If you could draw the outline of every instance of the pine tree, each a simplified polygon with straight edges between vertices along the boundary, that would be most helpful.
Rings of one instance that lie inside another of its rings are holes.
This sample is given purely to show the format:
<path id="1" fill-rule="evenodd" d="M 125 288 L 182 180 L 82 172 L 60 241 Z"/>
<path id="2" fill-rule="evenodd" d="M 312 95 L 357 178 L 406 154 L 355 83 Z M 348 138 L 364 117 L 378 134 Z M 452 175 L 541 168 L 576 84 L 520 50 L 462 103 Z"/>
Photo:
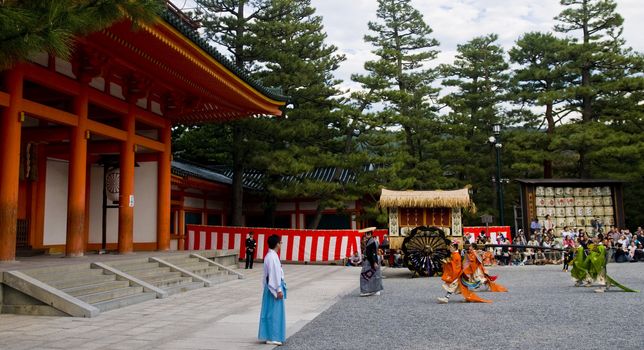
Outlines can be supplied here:
<path id="1" fill-rule="evenodd" d="M 385 166 L 379 170 L 385 175 L 388 169 L 398 169 L 386 175 L 387 186 L 394 188 L 423 189 L 441 187 L 442 172 L 439 164 L 430 152 L 429 140 L 437 136 L 432 132 L 437 128 L 436 113 L 436 101 L 439 90 L 431 85 L 437 79 L 437 71 L 429 66 L 436 57 L 438 41 L 430 37 L 432 30 L 424 20 L 422 14 L 412 6 L 410 0 L 378 0 L 377 21 L 367 23 L 371 34 L 365 36 L 364 40 L 374 46 L 373 52 L 379 59 L 366 62 L 364 67 L 368 74 L 363 75 L 355 75 L 351 78 L 360 84 L 372 99 L 367 103 L 383 110 L 373 114 L 370 123 L 374 131 L 378 131 L 383 140 L 390 139 L 389 143 L 382 143 L 383 151 L 379 153 Z M 400 139 L 394 137 L 400 134 L 390 132 L 398 129 L 402 132 Z"/>
<path id="2" fill-rule="evenodd" d="M 505 95 L 508 85 L 508 65 L 505 61 L 503 49 L 496 43 L 497 35 L 491 34 L 485 36 L 475 38 L 464 44 L 456 46 L 458 53 L 453 64 L 442 66 L 445 78 L 442 84 L 457 90 L 445 96 L 442 100 L 451 111 L 443 118 L 448 125 L 442 146 L 443 152 L 440 157 L 445 163 L 444 168 L 453 173 L 464 184 L 472 184 L 474 193 L 474 200 L 483 212 L 491 210 L 488 203 L 493 203 L 493 190 L 489 176 L 494 173 L 495 162 L 493 149 L 486 144 L 494 123 L 505 124 L 504 112 L 499 104 L 507 99 Z"/>
<path id="3" fill-rule="evenodd" d="M 623 19 L 616 11 L 616 3 L 611 0 L 562 0 L 561 4 L 566 7 L 556 18 L 560 23 L 554 27 L 556 31 L 570 35 L 573 42 L 570 46 L 570 54 L 574 57 L 568 68 L 576 71 L 577 79 L 568 91 L 572 97 L 568 107 L 580 115 L 579 122 L 585 126 L 575 130 L 582 133 L 591 132 L 600 128 L 589 124 L 596 123 L 611 123 L 616 119 L 623 119 L 615 108 L 625 103 L 637 110 L 633 103 L 632 95 L 641 93 L 643 87 L 641 75 L 642 57 L 625 47 L 625 41 L 621 38 Z M 609 145 L 599 142 L 574 144 L 568 143 L 578 154 L 578 165 L 574 175 L 584 178 L 592 177 L 596 155 L 592 154 Z M 582 141 L 588 140 L 590 135 L 572 138 Z"/>
<path id="4" fill-rule="evenodd" d="M 345 57 L 335 54 L 336 47 L 324 44 L 326 36 L 323 32 L 322 21 L 308 1 L 282 0 L 249 1 L 239 0 L 203 0 L 203 22 L 207 28 L 206 33 L 212 40 L 225 47 L 239 66 L 251 70 L 254 78 L 262 82 L 264 86 L 281 88 L 284 94 L 290 96 L 289 107 L 284 109 L 284 116 L 277 118 L 260 117 L 228 124 L 223 127 L 231 133 L 221 140 L 231 141 L 226 146 L 212 147 L 223 153 L 228 146 L 228 164 L 232 164 L 234 172 L 233 187 L 240 189 L 234 197 L 234 211 L 241 224 L 242 195 L 241 190 L 241 177 L 245 169 L 252 169 L 266 173 L 266 187 L 269 192 L 264 207 L 269 210 L 277 197 L 294 198 L 298 197 L 319 198 L 317 222 L 326 206 L 340 206 L 343 185 L 335 182 L 314 181 L 301 175 L 320 167 L 327 167 L 342 164 L 333 154 L 342 153 L 343 135 L 347 125 L 342 119 L 343 114 L 338 100 L 334 98 L 340 92 L 333 86 L 338 83 L 331 74 Z M 293 181 L 282 181 L 289 176 Z"/>
<path id="5" fill-rule="evenodd" d="M 268 0 L 198 0 L 199 9 L 197 13 L 204 27 L 204 32 L 207 38 L 225 48 L 236 65 L 243 69 L 252 69 L 257 59 L 250 44 L 254 35 L 254 28 L 260 23 L 273 20 L 278 20 L 284 15 L 282 7 L 274 7 L 277 2 Z M 230 156 L 228 164 L 232 165 L 232 194 L 231 205 L 232 209 L 230 225 L 240 227 L 243 223 L 243 178 L 246 166 L 255 150 L 249 137 L 255 123 L 251 120 L 241 120 L 227 123 L 223 127 L 225 137 L 220 139 L 218 149 L 222 152 L 228 152 Z M 203 126 L 208 130 L 215 134 L 211 127 Z M 210 143 L 209 139 L 205 139 L 204 143 Z M 222 145 L 223 140 L 228 141 Z"/>
<path id="6" fill-rule="evenodd" d="M 290 105 L 283 118 L 259 121 L 266 135 L 262 140 L 270 151 L 256 155 L 254 162 L 266 169 L 270 182 L 266 185 L 273 195 L 279 198 L 313 198 L 317 200 L 316 215 L 308 225 L 311 229 L 317 227 L 324 209 L 328 207 L 342 208 L 348 200 L 354 200 L 359 196 L 349 190 L 349 184 L 339 181 L 341 170 L 353 166 L 356 161 L 345 151 L 351 144 L 352 130 L 346 118 L 346 109 L 341 107 L 337 85 L 341 82 L 333 77 L 333 73 L 344 59 L 335 46 L 327 44 L 321 17 L 316 15 L 308 0 L 295 1 L 282 1 L 282 5 L 288 5 L 289 11 L 280 21 L 258 23 L 252 47 L 260 58 L 256 64 L 262 68 L 256 76 L 269 86 L 280 86 L 290 98 Z M 334 168 L 333 182 L 303 176 L 304 174 L 319 168 Z M 283 181 L 283 176 L 291 176 L 292 181 Z"/>
<path id="7" fill-rule="evenodd" d="M 510 61 L 519 65 L 514 71 L 512 97 L 525 113 L 521 113 L 526 119 L 514 121 L 523 124 L 528 127 L 532 126 L 540 129 L 545 123 L 547 138 L 536 144 L 532 151 L 536 152 L 529 155 L 524 153 L 518 160 L 520 162 L 525 161 L 529 162 L 539 158 L 543 159 L 543 177 L 548 178 L 553 178 L 552 159 L 552 154 L 547 150 L 557 124 L 561 124 L 563 119 L 570 111 L 561 107 L 566 98 L 565 90 L 574 79 L 568 68 L 569 58 L 568 40 L 560 39 L 549 33 L 530 32 L 517 39 L 516 45 L 509 51 Z M 544 108 L 543 114 L 534 115 L 530 109 L 524 110 L 525 106 L 530 107 L 540 106 Z M 524 138 L 518 137 L 519 142 L 525 140 L 529 142 L 534 139 L 533 132 L 526 132 Z M 522 166 L 515 162 L 513 166 Z"/>
<path id="8" fill-rule="evenodd" d="M 44 51 L 68 60 L 73 50 L 74 37 L 85 35 L 105 28 L 118 21 L 128 18 L 136 22 L 151 22 L 155 20 L 163 7 L 164 2 L 160 0 L 144 0 L 140 1 L 122 0 L 105 1 L 73 0 L 29 0 L 25 1 L 7 0 L 0 3 L 0 69 L 8 68 L 17 62 L 25 60 L 34 54 Z"/>

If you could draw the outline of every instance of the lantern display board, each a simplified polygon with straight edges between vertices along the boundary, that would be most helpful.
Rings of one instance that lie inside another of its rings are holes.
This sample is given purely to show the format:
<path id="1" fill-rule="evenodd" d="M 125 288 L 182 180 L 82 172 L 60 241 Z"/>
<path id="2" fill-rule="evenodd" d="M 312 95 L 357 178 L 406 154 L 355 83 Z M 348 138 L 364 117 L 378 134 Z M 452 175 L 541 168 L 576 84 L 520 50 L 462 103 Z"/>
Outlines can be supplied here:
<path id="1" fill-rule="evenodd" d="M 406 236 L 414 228 L 420 226 L 435 226 L 440 228 L 449 236 L 462 236 L 462 209 L 466 208 L 474 212 L 474 205 L 470 198 L 468 188 L 458 190 L 446 191 L 395 191 L 383 189 L 379 201 L 379 206 L 388 209 L 389 217 L 389 232 L 390 240 L 394 241 L 398 237 Z"/>
<path id="2" fill-rule="evenodd" d="M 622 182 L 615 180 L 559 179 L 522 179 L 517 181 L 521 186 L 521 202 L 523 218 L 523 227 L 529 230 L 532 218 L 537 218 L 543 227 L 547 215 L 549 215 L 555 227 L 555 232 L 557 236 L 564 226 L 578 229 L 582 228 L 589 233 L 593 233 L 593 223 L 598 222 L 606 232 L 611 226 L 624 226 L 624 218 Z"/>

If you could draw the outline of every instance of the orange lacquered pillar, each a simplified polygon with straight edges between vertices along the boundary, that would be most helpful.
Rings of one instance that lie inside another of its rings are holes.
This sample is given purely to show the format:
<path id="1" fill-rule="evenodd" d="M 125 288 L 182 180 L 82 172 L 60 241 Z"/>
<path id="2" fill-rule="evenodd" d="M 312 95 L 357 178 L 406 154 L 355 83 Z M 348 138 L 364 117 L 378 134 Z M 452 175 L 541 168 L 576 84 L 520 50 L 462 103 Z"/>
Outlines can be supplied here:
<path id="1" fill-rule="evenodd" d="M 74 100 L 74 111 L 78 118 L 78 125 L 71 128 L 70 141 L 70 158 L 68 176 L 68 204 L 67 219 L 66 252 L 66 257 L 79 257 L 84 255 L 85 248 L 86 244 L 84 234 L 85 230 L 86 202 L 87 168 L 87 133 L 88 99 L 87 87 L 83 85 L 79 94 Z"/>
<path id="2" fill-rule="evenodd" d="M 118 253 L 125 254 L 133 252 L 133 227 L 134 205 L 134 179 L 135 157 L 135 146 L 134 142 L 135 130 L 135 121 L 134 108 L 131 104 L 129 110 L 123 121 L 123 129 L 127 131 L 127 139 L 121 143 L 120 172 L 119 201 L 118 247 Z"/>
<path id="3" fill-rule="evenodd" d="M 166 251 L 170 249 L 170 237 L 171 193 L 171 126 L 169 122 L 165 122 L 168 124 L 161 130 L 160 140 L 164 145 L 164 151 L 158 154 L 158 197 L 157 220 L 157 249 L 161 251 Z"/>
<path id="4" fill-rule="evenodd" d="M 10 98 L 9 105 L 2 113 L 0 124 L 0 261 L 15 261 L 16 241 L 16 234 L 18 203 L 21 129 L 20 114 L 23 90 L 23 74 L 17 68 L 7 73 L 6 80 L 6 85 Z"/>

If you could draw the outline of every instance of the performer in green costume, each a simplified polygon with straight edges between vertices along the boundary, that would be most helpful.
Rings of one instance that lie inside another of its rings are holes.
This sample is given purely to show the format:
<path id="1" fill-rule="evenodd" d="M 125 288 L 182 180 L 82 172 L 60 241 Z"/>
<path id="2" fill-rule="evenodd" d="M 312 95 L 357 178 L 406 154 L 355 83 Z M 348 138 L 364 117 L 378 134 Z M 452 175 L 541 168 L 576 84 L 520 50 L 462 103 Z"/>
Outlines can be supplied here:
<path id="1" fill-rule="evenodd" d="M 577 253 L 574 259 L 571 274 L 576 281 L 575 286 L 580 286 L 584 283 L 588 284 L 597 283 L 600 285 L 600 289 L 595 290 L 595 292 L 603 292 L 607 290 L 613 285 L 627 292 L 639 292 L 622 285 L 607 275 L 606 270 L 607 259 L 605 246 L 601 244 L 589 244 L 586 251 L 582 245 L 577 249 Z"/>

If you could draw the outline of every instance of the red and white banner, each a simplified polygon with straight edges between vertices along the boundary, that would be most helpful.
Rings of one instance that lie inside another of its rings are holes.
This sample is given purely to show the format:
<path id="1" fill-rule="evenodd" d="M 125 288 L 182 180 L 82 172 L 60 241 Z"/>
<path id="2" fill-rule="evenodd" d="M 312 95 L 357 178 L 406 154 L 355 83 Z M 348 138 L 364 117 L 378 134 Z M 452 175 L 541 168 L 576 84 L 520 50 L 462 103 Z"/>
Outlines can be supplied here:
<path id="1" fill-rule="evenodd" d="M 307 262 L 319 262 L 334 261 L 349 257 L 356 251 L 360 252 L 360 245 L 362 234 L 356 230 L 314 230 L 261 228 L 218 226 L 188 225 L 185 246 L 185 250 L 205 250 L 228 249 L 234 250 L 239 253 L 240 259 L 245 259 L 245 253 L 246 247 L 245 242 L 249 232 L 252 231 L 257 245 L 254 259 L 262 259 L 268 251 L 267 239 L 270 235 L 275 234 L 280 235 L 282 243 L 280 253 L 280 260 L 284 261 Z M 387 230 L 378 230 L 380 234 L 384 234 Z"/>
<path id="2" fill-rule="evenodd" d="M 511 226 L 475 226 L 473 227 L 463 227 L 463 235 L 466 240 L 470 233 L 474 235 L 474 240 L 477 239 L 481 232 L 484 232 L 486 236 L 492 238 L 492 241 L 496 240 L 498 242 L 501 235 L 503 235 L 510 243 L 512 242 L 511 231 Z"/>

